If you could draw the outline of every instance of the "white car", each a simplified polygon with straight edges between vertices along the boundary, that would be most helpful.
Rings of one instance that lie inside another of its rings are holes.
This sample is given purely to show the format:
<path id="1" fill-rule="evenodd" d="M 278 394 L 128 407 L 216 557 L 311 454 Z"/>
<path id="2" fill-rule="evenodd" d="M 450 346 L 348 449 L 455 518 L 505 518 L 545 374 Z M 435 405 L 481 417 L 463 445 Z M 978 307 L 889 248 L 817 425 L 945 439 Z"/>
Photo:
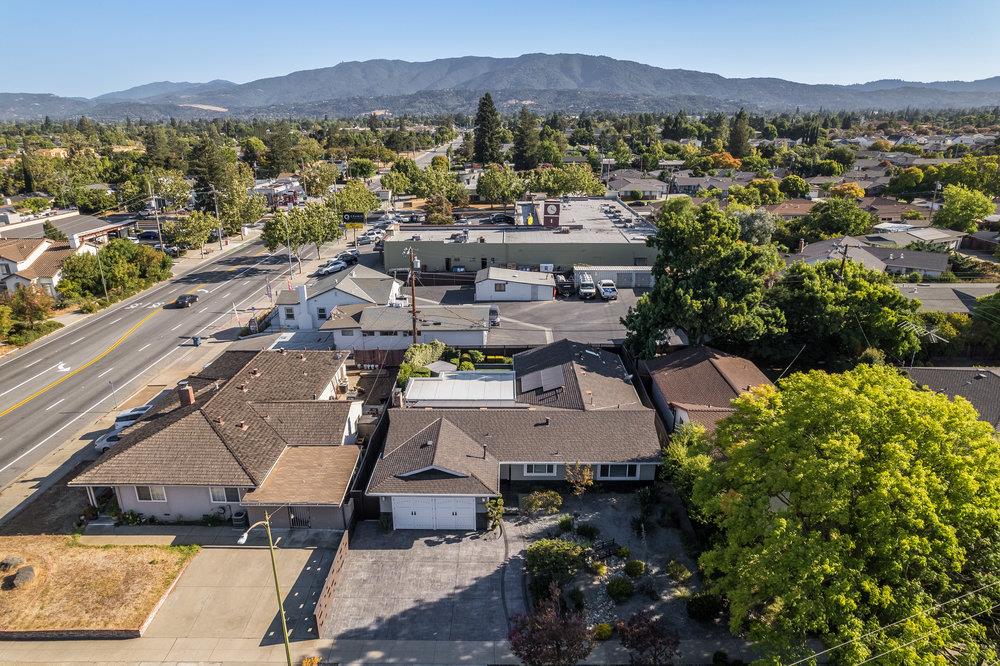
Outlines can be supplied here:
<path id="1" fill-rule="evenodd" d="M 121 412 L 116 418 L 111 430 L 119 431 L 133 424 L 137 421 L 152 408 L 152 405 L 148 404 L 137 407 Z"/>
<path id="2" fill-rule="evenodd" d="M 316 274 L 321 276 L 333 274 L 343 270 L 347 268 L 347 264 L 343 261 L 339 260 L 334 260 L 321 267 L 316 271 Z"/>
<path id="3" fill-rule="evenodd" d="M 600 281 L 598 284 L 598 288 L 602 299 L 609 301 L 612 300 L 617 300 L 618 294 L 615 283 L 611 280 L 606 279 Z"/>
<path id="4" fill-rule="evenodd" d="M 581 277 L 577 291 L 579 298 L 588 300 L 596 297 L 597 291 L 595 284 L 590 274 L 585 273 Z"/>
<path id="5" fill-rule="evenodd" d="M 111 429 L 99 437 L 95 442 L 94 446 L 98 453 L 103 453 L 117 444 L 120 440 L 122 434 L 121 430 Z"/>

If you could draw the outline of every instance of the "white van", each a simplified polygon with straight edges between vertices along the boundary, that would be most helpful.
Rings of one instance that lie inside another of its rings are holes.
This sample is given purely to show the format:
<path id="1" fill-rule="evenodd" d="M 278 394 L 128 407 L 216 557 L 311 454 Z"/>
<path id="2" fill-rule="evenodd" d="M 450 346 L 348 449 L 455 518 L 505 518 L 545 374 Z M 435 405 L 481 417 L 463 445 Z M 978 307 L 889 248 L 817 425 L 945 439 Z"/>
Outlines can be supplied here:
<path id="1" fill-rule="evenodd" d="M 578 294 L 581 299 L 594 299 L 597 295 L 597 291 L 596 286 L 592 277 L 589 273 L 585 273 L 580 276 L 578 291 Z"/>

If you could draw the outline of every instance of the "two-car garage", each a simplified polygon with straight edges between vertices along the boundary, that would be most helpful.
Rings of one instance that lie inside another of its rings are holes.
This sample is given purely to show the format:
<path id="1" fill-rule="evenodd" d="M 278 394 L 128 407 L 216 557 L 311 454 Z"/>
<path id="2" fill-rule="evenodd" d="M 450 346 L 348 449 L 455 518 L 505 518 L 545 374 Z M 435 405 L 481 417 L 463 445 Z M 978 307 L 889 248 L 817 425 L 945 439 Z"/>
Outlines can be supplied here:
<path id="1" fill-rule="evenodd" d="M 476 526 L 476 506 L 474 497 L 460 497 L 396 496 L 392 499 L 393 528 L 398 529 L 475 530 Z"/>

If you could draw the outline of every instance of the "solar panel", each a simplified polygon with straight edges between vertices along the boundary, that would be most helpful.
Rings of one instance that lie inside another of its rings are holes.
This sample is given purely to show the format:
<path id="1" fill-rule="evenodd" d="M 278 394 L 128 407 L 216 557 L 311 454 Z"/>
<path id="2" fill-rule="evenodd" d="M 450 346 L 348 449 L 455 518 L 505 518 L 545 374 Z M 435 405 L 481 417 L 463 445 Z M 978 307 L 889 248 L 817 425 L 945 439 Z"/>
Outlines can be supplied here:
<path id="1" fill-rule="evenodd" d="M 521 378 L 521 391 L 526 392 L 535 390 L 542 386 L 542 371 L 534 371 Z"/>
<path id="2" fill-rule="evenodd" d="M 559 388 L 565 385 L 564 373 L 562 366 L 553 366 L 555 367 L 546 368 L 541 371 L 541 386 L 543 391 L 550 391 L 554 389 Z"/>

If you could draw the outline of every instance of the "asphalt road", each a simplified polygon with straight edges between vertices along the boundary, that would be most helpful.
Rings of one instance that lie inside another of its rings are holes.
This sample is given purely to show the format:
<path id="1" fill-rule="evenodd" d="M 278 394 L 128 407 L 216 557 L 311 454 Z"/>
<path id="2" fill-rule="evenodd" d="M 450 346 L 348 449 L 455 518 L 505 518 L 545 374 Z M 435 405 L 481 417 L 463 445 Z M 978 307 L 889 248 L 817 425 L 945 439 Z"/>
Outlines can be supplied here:
<path id="1" fill-rule="evenodd" d="M 161 372 L 185 358 L 193 349 L 192 336 L 233 336 L 240 321 L 247 322 L 251 305 L 266 295 L 266 286 L 269 280 L 275 293 L 285 287 L 288 264 L 282 248 L 271 254 L 258 242 L 252 242 L 234 251 L 116 305 L 106 311 L 53 334 L 24 349 L 0 360 L 0 487 L 5 487 L 34 463 L 59 446 L 78 429 L 116 407 Z M 188 309 L 165 308 L 182 293 L 197 293 L 200 301 Z M 311 254 L 303 248 L 304 259 Z"/>

